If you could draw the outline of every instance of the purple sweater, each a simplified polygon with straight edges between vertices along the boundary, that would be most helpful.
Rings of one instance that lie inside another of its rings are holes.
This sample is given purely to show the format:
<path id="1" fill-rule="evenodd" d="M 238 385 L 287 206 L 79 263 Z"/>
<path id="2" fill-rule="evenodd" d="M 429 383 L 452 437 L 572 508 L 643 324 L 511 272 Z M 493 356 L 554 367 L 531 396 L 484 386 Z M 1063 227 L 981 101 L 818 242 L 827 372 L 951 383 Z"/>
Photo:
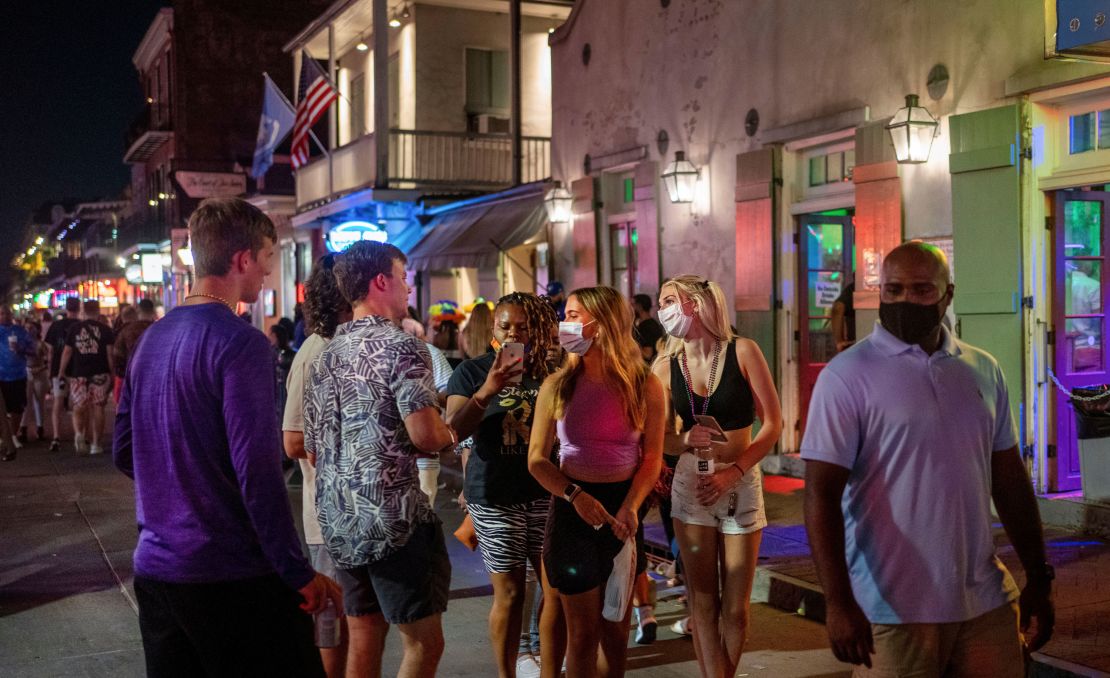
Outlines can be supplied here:
<path id="1" fill-rule="evenodd" d="M 315 575 L 301 551 L 281 470 L 278 426 L 275 417 L 275 387 L 273 355 L 266 337 L 219 303 L 177 307 L 147 330 L 128 367 L 116 418 L 113 455 L 117 467 L 135 480 L 136 508 L 139 538 L 133 561 L 138 575 L 165 582 L 190 583 L 229 581 L 276 573 L 293 589 L 301 589 Z"/>

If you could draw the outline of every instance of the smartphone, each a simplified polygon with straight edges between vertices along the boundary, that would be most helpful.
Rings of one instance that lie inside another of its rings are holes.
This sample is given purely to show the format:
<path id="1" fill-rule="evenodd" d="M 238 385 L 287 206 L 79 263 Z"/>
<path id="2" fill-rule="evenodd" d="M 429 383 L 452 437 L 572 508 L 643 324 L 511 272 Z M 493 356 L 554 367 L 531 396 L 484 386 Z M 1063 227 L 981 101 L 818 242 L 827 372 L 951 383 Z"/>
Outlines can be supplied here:
<path id="1" fill-rule="evenodd" d="M 516 342 L 504 343 L 501 350 L 503 355 L 502 362 L 503 365 L 512 365 L 524 359 L 524 344 Z M 518 373 L 507 381 L 510 383 L 521 383 L 522 379 L 522 373 Z"/>
<path id="2" fill-rule="evenodd" d="M 697 424 L 711 430 L 711 442 L 718 443 L 728 443 L 728 437 L 720 426 L 715 417 L 707 415 L 695 415 L 694 418 Z"/>

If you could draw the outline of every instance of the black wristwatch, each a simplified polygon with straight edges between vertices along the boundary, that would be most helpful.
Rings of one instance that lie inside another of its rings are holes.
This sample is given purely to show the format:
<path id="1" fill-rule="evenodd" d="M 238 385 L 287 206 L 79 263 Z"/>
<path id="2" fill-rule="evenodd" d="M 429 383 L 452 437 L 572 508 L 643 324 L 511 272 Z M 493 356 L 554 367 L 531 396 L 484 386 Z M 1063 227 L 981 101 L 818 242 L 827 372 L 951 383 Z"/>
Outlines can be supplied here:
<path id="1" fill-rule="evenodd" d="M 1026 583 L 1049 584 L 1056 579 L 1056 575 L 1054 567 L 1050 563 L 1046 562 L 1039 569 L 1030 571 L 1026 571 Z"/>
<path id="2" fill-rule="evenodd" d="M 563 497 L 565 500 L 572 503 L 574 498 L 582 490 L 579 486 L 573 483 L 569 483 L 564 490 Z"/>

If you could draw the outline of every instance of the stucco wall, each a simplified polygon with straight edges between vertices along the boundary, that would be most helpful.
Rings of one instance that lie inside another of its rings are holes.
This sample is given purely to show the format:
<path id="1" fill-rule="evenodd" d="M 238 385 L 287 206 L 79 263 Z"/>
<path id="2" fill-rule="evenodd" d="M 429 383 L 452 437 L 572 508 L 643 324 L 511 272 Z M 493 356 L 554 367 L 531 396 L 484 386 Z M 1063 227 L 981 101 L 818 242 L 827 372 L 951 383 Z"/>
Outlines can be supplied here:
<path id="1" fill-rule="evenodd" d="M 1043 47 L 1043 11 L 1040 3 L 987 0 L 971 3 L 954 0 L 902 0 L 879 3 L 869 0 L 775 0 L 672 0 L 667 9 L 657 0 L 579 0 L 575 15 L 556 33 L 553 48 L 553 175 L 566 183 L 581 176 L 583 158 L 643 143 L 661 167 L 682 149 L 708 180 L 705 195 L 694 207 L 660 202 L 660 219 L 663 276 L 694 270 L 722 281 L 731 299 L 735 256 L 734 221 L 735 156 L 764 146 L 760 136 L 773 129 L 869 105 L 871 120 L 887 117 L 903 105 L 904 94 L 915 91 L 938 118 L 1002 104 L 1004 78 L 1041 60 Z M 947 127 L 945 123 L 929 165 L 903 169 L 905 235 L 938 235 L 952 232 L 947 170 Z M 951 76 L 947 91 L 939 101 L 929 98 L 926 86 L 927 73 L 935 63 L 945 63 Z M 760 113 L 760 132 L 750 139 L 744 131 L 744 115 L 752 107 Z M 660 156 L 654 140 L 661 129 L 671 140 L 666 156 Z M 591 47 L 590 65 L 583 66 L 583 45 Z"/>

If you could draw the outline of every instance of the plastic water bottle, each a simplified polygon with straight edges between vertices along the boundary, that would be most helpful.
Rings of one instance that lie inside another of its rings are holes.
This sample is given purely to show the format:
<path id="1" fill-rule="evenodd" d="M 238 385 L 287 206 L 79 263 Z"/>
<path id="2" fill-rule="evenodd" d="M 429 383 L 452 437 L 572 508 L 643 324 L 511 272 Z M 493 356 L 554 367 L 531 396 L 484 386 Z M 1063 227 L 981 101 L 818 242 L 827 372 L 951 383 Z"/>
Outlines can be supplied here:
<path id="1" fill-rule="evenodd" d="M 335 606 L 330 597 L 329 597 L 323 610 L 314 616 L 314 627 L 315 643 L 317 647 L 326 648 L 337 647 L 341 640 L 341 628 Z"/>

